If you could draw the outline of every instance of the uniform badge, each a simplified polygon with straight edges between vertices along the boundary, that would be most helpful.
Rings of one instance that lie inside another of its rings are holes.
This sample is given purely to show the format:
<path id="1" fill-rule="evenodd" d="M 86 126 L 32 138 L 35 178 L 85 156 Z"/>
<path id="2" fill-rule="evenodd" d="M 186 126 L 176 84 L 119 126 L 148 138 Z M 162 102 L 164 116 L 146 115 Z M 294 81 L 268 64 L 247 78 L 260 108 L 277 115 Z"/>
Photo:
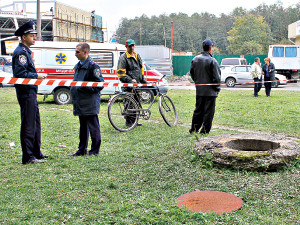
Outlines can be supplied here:
<path id="1" fill-rule="evenodd" d="M 94 69 L 94 75 L 98 77 L 100 76 L 100 69 Z"/>
<path id="2" fill-rule="evenodd" d="M 27 62 L 27 57 L 24 55 L 19 55 L 19 62 L 23 65 L 25 65 Z"/>

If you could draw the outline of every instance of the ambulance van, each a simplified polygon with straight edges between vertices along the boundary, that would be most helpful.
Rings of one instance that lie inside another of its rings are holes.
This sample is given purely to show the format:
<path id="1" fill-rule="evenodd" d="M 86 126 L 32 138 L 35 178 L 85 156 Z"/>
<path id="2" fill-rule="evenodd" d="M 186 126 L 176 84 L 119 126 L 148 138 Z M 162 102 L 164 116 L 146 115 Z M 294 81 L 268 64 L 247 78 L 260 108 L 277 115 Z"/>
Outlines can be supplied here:
<path id="1" fill-rule="evenodd" d="M 74 74 L 74 66 L 79 62 L 75 55 L 75 50 L 78 42 L 52 42 L 36 41 L 35 45 L 31 46 L 32 54 L 37 72 L 38 73 L 46 74 L 48 79 L 59 81 L 62 80 L 73 80 Z M 116 73 L 120 55 L 126 53 L 126 47 L 120 44 L 104 43 L 89 43 L 91 49 L 90 56 L 100 67 L 105 82 L 121 83 Z M 38 86 L 38 94 L 44 95 L 46 97 L 53 94 L 55 103 L 62 105 L 71 103 L 70 87 L 64 86 L 56 86 L 54 81 L 54 85 L 50 86 Z M 150 68 L 144 64 L 144 71 L 145 79 L 149 82 L 154 82 L 160 79 L 163 75 L 157 71 Z M 139 93 L 144 102 L 151 101 L 156 93 L 151 90 L 144 90 Z M 121 87 L 105 87 L 101 92 L 102 95 L 113 95 L 117 92 L 121 91 Z M 167 92 L 168 88 L 165 86 L 159 88 L 161 92 Z M 167 86 L 167 82 L 164 78 L 161 83 Z"/>

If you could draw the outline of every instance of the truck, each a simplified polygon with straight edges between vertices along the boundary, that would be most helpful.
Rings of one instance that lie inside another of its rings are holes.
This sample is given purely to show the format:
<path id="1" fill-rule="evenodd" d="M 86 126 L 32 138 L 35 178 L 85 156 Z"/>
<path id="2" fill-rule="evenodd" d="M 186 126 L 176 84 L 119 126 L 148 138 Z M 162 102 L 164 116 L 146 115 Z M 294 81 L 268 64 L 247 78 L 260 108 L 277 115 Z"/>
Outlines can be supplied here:
<path id="1" fill-rule="evenodd" d="M 62 42 L 40 41 L 36 41 L 35 45 L 31 46 L 32 54 L 37 73 L 47 74 L 47 79 L 57 80 L 54 84 L 59 82 L 61 80 L 68 80 L 74 78 L 74 66 L 79 62 L 75 55 L 75 50 L 78 42 Z M 126 52 L 126 48 L 123 44 L 107 43 L 89 43 L 91 51 L 90 52 L 90 56 L 100 67 L 105 82 L 121 83 L 116 73 L 119 57 Z M 70 87 L 53 85 L 51 86 L 38 86 L 38 94 L 45 95 L 45 99 L 49 95 L 53 95 L 55 103 L 61 105 L 71 103 Z M 145 79 L 149 82 L 157 82 L 163 75 L 157 71 L 152 69 L 144 64 L 144 71 Z M 150 102 L 154 97 L 155 93 L 151 90 L 140 90 L 140 95 L 143 102 Z M 121 91 L 121 87 L 105 87 L 101 92 L 102 95 L 113 95 L 117 92 Z M 165 86 L 160 87 L 161 92 L 165 93 L 168 91 L 166 78 L 161 81 Z"/>
<path id="2" fill-rule="evenodd" d="M 272 63 L 274 63 L 275 67 L 277 73 L 285 75 L 288 79 L 299 79 L 300 63 L 300 46 L 296 45 L 270 45 L 269 47 L 268 56 L 271 60 Z"/>

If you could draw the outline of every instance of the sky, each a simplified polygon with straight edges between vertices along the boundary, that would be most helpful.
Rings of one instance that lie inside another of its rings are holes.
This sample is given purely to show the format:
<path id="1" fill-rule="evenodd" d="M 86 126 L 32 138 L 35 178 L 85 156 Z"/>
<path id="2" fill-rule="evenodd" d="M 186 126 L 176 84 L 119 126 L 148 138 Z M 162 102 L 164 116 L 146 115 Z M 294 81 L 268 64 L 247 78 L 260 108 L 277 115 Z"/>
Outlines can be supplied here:
<path id="1" fill-rule="evenodd" d="M 164 14 L 168 15 L 172 13 L 185 13 L 190 16 L 194 13 L 202 13 L 207 12 L 218 16 L 223 13 L 228 14 L 233 11 L 236 7 L 242 7 L 248 10 L 256 7 L 264 3 L 268 5 L 275 4 L 279 1 L 275 0 L 254 0 L 248 1 L 240 0 L 242 1 L 232 0 L 211 0 L 207 1 L 199 0 L 180 0 L 182 1 L 174 0 L 59 0 L 59 2 L 66 4 L 70 6 L 90 12 L 94 10 L 96 14 L 102 16 L 103 20 L 103 27 L 107 28 L 108 33 L 105 33 L 105 38 L 110 37 L 116 30 L 122 18 L 126 17 L 130 19 L 137 17 L 139 17 L 144 14 L 150 17 L 154 15 L 157 16 Z M 282 3 L 285 8 L 300 3 L 300 0 L 281 0 Z M 0 0 L 0 6 L 2 5 L 11 4 L 14 0 Z M 42 4 L 48 9 L 50 7 L 45 4 Z M 43 10 L 42 5 L 40 10 Z"/>

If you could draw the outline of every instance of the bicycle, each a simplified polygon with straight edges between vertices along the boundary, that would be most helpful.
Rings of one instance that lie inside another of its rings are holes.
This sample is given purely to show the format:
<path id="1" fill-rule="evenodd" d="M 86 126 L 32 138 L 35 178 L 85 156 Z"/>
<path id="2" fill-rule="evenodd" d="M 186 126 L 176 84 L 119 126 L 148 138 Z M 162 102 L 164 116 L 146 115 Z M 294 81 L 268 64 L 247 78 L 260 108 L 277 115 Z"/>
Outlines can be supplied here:
<path id="1" fill-rule="evenodd" d="M 150 109 L 158 97 L 159 101 L 158 105 L 161 116 L 168 126 L 175 126 L 177 123 L 177 112 L 174 104 L 170 97 L 165 94 L 161 93 L 158 87 L 154 86 L 155 87 L 132 87 L 133 92 L 121 92 L 116 95 L 109 100 L 108 107 L 108 117 L 110 122 L 115 129 L 121 132 L 129 131 L 135 128 L 138 124 L 139 117 L 145 120 L 150 120 L 151 113 Z M 156 90 L 156 96 L 151 102 L 148 108 L 144 109 L 142 106 L 142 103 L 137 92 L 142 89 L 143 90 L 147 89 L 150 90 Z M 160 80 L 154 83 L 157 83 L 165 77 L 164 75 Z"/>

